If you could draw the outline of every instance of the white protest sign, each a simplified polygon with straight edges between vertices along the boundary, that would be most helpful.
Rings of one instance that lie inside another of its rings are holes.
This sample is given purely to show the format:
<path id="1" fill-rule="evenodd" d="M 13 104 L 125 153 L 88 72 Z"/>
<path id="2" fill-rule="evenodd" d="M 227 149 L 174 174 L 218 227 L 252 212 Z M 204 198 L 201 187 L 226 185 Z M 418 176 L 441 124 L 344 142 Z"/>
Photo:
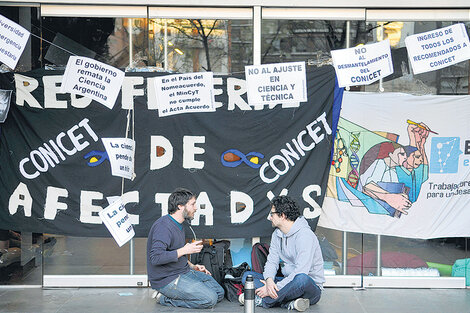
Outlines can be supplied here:
<path id="1" fill-rule="evenodd" d="M 305 62 L 292 62 L 288 63 L 283 63 L 245 66 L 246 85 L 248 101 L 250 105 L 286 103 L 295 103 L 307 101 L 306 78 L 306 73 Z"/>
<path id="2" fill-rule="evenodd" d="M 389 39 L 372 44 L 360 46 L 352 48 L 336 50 L 331 51 L 332 58 L 338 81 L 339 86 L 342 87 L 358 85 L 367 85 L 379 80 L 393 73 L 393 67 Z"/>
<path id="3" fill-rule="evenodd" d="M 161 117 L 177 114 L 185 113 L 204 112 L 211 112 L 215 111 L 214 105 L 213 82 L 213 72 L 203 72 L 201 73 L 191 73 L 162 76 L 155 79 L 155 84 L 157 99 L 159 115 Z"/>
<path id="4" fill-rule="evenodd" d="M 121 197 L 120 198 L 107 207 L 99 212 L 99 216 L 119 246 L 120 247 L 134 237 L 135 233 L 129 217 L 126 211 L 123 203 Z"/>
<path id="5" fill-rule="evenodd" d="M 460 23 L 443 28 L 410 36 L 405 39 L 405 42 L 411 64 L 414 74 L 418 74 L 439 69 L 470 59 L 470 47 L 469 38 L 464 24 Z"/>
<path id="6" fill-rule="evenodd" d="M 121 70 L 87 57 L 71 56 L 68 61 L 66 69 L 64 74 L 60 91 L 63 93 L 68 92 L 72 94 L 79 94 L 101 103 L 112 110 L 124 79 L 125 73 Z"/>
<path id="7" fill-rule="evenodd" d="M 135 141 L 131 139 L 127 138 L 101 138 L 108 155 L 111 166 L 112 175 L 122 177 L 129 179 L 133 179 L 134 171 Z"/>
<path id="8" fill-rule="evenodd" d="M 0 14 L 0 62 L 5 63 L 9 68 L 15 69 L 17 63 L 20 57 L 23 52 L 27 42 L 30 36 L 30 32 L 25 29 L 19 25 L 5 17 Z"/>

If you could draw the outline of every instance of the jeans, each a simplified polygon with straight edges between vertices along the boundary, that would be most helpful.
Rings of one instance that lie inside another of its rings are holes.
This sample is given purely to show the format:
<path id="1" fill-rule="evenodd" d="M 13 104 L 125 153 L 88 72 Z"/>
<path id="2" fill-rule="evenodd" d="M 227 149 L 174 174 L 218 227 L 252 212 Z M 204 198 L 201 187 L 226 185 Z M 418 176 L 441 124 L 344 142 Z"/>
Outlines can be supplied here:
<path id="1" fill-rule="evenodd" d="M 310 300 L 310 304 L 312 305 L 318 302 L 321 296 L 321 289 L 317 286 L 312 278 L 305 274 L 301 273 L 296 275 L 293 280 L 286 285 L 277 292 L 278 297 L 274 299 L 270 297 L 264 297 L 262 303 L 264 308 L 268 308 L 276 306 L 280 306 L 284 308 L 287 308 L 289 302 L 298 298 L 306 298 Z M 245 284 L 246 276 L 248 275 L 252 275 L 254 279 L 254 284 L 256 289 L 265 285 L 260 280 L 264 279 L 262 274 L 255 272 L 249 271 L 244 273 L 241 283 Z M 285 278 L 283 277 L 275 277 L 275 284 Z"/>
<path id="2" fill-rule="evenodd" d="M 224 289 L 217 283 L 213 277 L 204 273 L 197 271 L 191 269 L 188 273 L 181 275 L 176 279 L 162 288 L 157 289 L 162 295 L 159 301 L 161 305 L 170 306 L 181 307 L 199 309 L 212 308 L 224 298 Z"/>

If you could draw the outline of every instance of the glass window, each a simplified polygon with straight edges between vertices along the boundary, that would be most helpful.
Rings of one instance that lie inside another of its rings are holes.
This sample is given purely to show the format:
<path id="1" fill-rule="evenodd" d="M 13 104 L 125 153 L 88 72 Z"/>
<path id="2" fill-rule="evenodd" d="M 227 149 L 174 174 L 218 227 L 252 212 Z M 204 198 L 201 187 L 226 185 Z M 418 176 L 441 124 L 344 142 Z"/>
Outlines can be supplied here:
<path id="1" fill-rule="evenodd" d="M 240 71 L 244 71 L 244 66 L 250 64 L 252 59 L 252 22 L 248 20 L 215 20 L 193 19 L 150 19 L 149 28 L 150 65 L 163 68 L 177 72 L 188 72 L 211 71 L 219 73 L 228 73 Z"/>
<path id="2" fill-rule="evenodd" d="M 119 247 L 113 238 L 100 238 L 94 237 L 88 238 L 82 237 L 62 236 L 58 235 L 54 236 L 56 241 L 54 246 L 44 250 L 44 275 L 124 275 L 129 274 L 129 244 Z M 146 238 L 134 238 L 134 247 L 135 251 L 134 262 L 134 274 L 139 275 L 146 275 Z"/>
<path id="3" fill-rule="evenodd" d="M 455 24 L 457 22 L 427 21 L 403 22 L 372 22 L 368 25 L 374 29 L 373 35 L 374 42 L 386 39 L 390 40 L 392 56 L 394 65 L 394 73 L 383 80 L 383 87 L 385 92 L 400 92 L 416 94 L 460 95 L 464 95 L 469 94 L 468 84 L 469 70 L 469 61 L 463 62 L 435 71 L 418 74 L 413 74 L 409 63 L 405 44 L 405 40 L 407 36 L 430 31 Z M 365 91 L 378 91 L 379 82 L 364 87 Z M 470 27 L 470 22 L 466 22 L 467 33 L 469 33 Z"/>
<path id="4" fill-rule="evenodd" d="M 347 47 L 346 38 L 347 21 L 327 20 L 263 20 L 262 27 L 262 64 L 301 61 L 305 61 L 311 65 L 326 62 L 331 62 L 330 50 L 342 49 Z M 367 29 L 364 21 L 350 21 L 350 42 L 351 46 L 366 42 L 372 39 L 372 33 Z"/>
<path id="5" fill-rule="evenodd" d="M 25 47 L 23 53 L 18 61 L 16 68 L 14 70 L 18 72 L 23 72 L 42 67 L 41 66 L 40 57 L 40 46 L 41 42 L 40 37 L 40 23 L 39 16 L 39 7 L 30 7 L 24 6 L 20 7 L 10 6 L 0 6 L 0 15 L 4 16 L 31 32 L 31 36 Z"/>
<path id="6" fill-rule="evenodd" d="M 42 32 L 43 38 L 47 40 L 43 44 L 43 54 L 44 64 L 62 67 L 66 65 L 70 55 L 78 55 L 92 58 L 115 67 L 122 68 L 129 66 L 145 66 L 147 62 L 146 23 L 146 19 L 128 18 L 59 17 L 42 17 Z"/>

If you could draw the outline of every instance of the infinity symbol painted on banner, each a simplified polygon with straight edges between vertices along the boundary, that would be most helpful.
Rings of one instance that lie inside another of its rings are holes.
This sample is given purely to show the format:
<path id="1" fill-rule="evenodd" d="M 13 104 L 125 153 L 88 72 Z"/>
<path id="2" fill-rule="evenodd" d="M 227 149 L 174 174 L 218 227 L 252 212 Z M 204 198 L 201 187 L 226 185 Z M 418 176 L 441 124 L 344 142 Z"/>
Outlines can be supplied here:
<path id="1" fill-rule="evenodd" d="M 87 165 L 91 167 L 94 167 L 99 165 L 105 161 L 105 160 L 109 159 L 108 155 L 106 151 L 102 151 L 94 150 L 85 155 L 84 158 L 85 159 L 91 158 L 88 161 Z"/>
<path id="2" fill-rule="evenodd" d="M 243 163 L 244 163 L 251 167 L 256 169 L 262 166 L 258 162 L 260 158 L 264 158 L 263 154 L 256 152 L 250 152 L 245 155 L 238 150 L 234 149 L 230 149 L 222 153 L 221 158 L 221 162 L 223 166 L 230 167 L 236 167 Z M 249 160 L 248 157 L 252 157 Z"/>

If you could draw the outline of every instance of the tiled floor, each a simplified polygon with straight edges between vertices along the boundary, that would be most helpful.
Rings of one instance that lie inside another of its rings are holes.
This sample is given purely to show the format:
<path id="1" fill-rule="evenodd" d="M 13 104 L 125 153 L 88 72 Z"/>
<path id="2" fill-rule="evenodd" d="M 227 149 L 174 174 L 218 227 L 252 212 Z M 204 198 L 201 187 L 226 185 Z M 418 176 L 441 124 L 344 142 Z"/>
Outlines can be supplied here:
<path id="1" fill-rule="evenodd" d="M 11 312 L 48 312 L 80 313 L 87 312 L 112 313 L 127 312 L 244 312 L 243 306 L 224 300 L 211 310 L 193 310 L 178 308 L 165 307 L 155 303 L 151 296 L 152 290 L 147 288 L 86 288 L 66 289 L 14 288 L 0 288 L 0 311 L 4 313 Z M 331 313 L 397 313 L 417 312 L 436 313 L 461 313 L 470 312 L 470 289 L 369 289 L 361 291 L 357 291 L 350 288 L 327 288 L 324 293 L 319 303 L 310 307 L 306 312 Z M 288 312 L 284 309 L 278 308 L 268 309 L 256 308 L 256 312 Z"/>

